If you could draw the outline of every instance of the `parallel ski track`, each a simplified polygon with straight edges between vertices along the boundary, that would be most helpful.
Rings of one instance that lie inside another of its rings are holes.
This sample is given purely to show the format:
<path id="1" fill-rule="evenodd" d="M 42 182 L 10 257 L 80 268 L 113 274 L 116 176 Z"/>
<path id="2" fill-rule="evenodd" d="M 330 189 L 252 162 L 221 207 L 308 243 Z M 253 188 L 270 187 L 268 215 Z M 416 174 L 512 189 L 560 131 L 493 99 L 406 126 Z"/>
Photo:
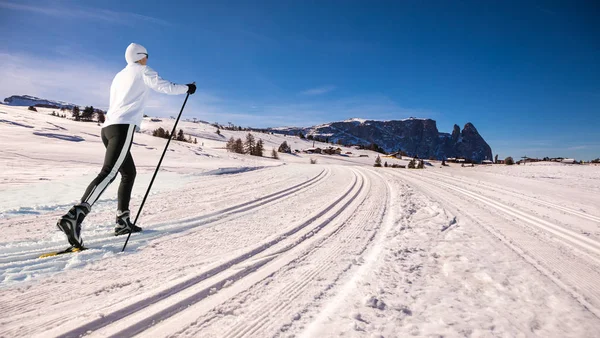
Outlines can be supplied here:
<path id="1" fill-rule="evenodd" d="M 218 290 L 222 289 L 226 283 L 236 283 L 266 265 L 281 254 L 294 248 L 309 238 L 311 238 L 339 215 L 360 195 L 364 188 L 365 180 L 362 176 L 353 171 L 354 175 L 353 182 L 345 193 L 314 216 L 270 241 L 262 244 L 221 264 L 162 291 L 154 295 L 107 314 L 100 318 L 87 323 L 59 335 L 59 337 L 78 337 L 87 333 L 95 331 L 132 315 L 148 307 L 174 296 L 174 303 L 137 322 L 122 329 L 110 337 L 132 336 L 144 331 L 156 324 L 169 318 L 176 314 L 201 301 Z M 280 243 L 285 243 L 291 241 L 281 249 L 263 259 L 244 267 L 235 273 L 235 267 L 253 259 L 262 252 Z M 179 293 L 210 278 L 218 278 L 218 274 L 225 274 L 229 272 L 226 276 L 182 299 Z M 335 212 L 322 222 L 306 229 L 329 212 Z M 303 229 L 305 233 L 298 238 L 292 237 Z"/>
<path id="2" fill-rule="evenodd" d="M 195 217 L 183 219 L 167 223 L 157 223 L 150 226 L 152 232 L 140 233 L 132 236 L 131 243 L 147 241 L 166 234 L 184 231 L 199 226 L 203 226 L 256 208 L 272 202 L 280 200 L 302 190 L 304 190 L 322 181 L 331 174 L 331 169 L 325 168 L 319 174 L 308 180 L 271 194 L 256 199 L 203 215 Z M 57 249 L 64 249 L 64 247 L 38 248 L 32 250 L 13 252 L 0 255 L 0 268 L 10 268 L 22 263 L 33 259 L 37 260 L 40 254 Z M 86 245 L 92 248 L 99 247 L 106 244 L 114 244 L 115 237 L 110 235 L 105 235 L 98 238 L 86 239 Z M 174 228 L 173 224 L 178 224 Z M 54 259 L 52 257 L 44 259 Z"/>
<path id="3" fill-rule="evenodd" d="M 492 183 L 486 182 L 484 187 L 487 189 L 496 191 L 538 204 L 562 211 L 588 220 L 600 223 L 600 217 L 581 212 L 577 210 L 562 206 L 558 204 L 548 202 L 537 198 L 531 197 L 497 185 Z M 426 174 L 431 174 L 443 179 L 450 183 L 466 183 L 472 185 L 481 185 L 479 181 L 463 177 L 457 177 L 439 173 L 429 172 Z"/>
<path id="4" fill-rule="evenodd" d="M 296 277 L 295 281 L 278 290 L 277 295 L 266 302 L 257 302 L 244 316 L 247 320 L 243 320 L 222 335 L 227 338 L 253 336 L 266 336 L 271 335 L 286 323 L 281 323 L 280 318 L 285 318 L 291 321 L 294 314 L 301 310 L 293 307 L 295 300 L 305 292 L 312 282 L 334 267 L 341 254 L 352 247 L 359 248 L 358 256 L 369 246 L 381 225 L 381 217 L 385 212 L 388 203 L 389 193 L 386 188 L 386 192 L 383 203 L 380 199 L 366 197 L 357 209 L 361 208 L 368 211 L 352 217 L 342 224 L 329 236 L 324 238 L 303 255 L 293 262 L 299 262 L 307 260 L 318 254 L 319 258 L 315 261 L 311 261 L 310 265 L 315 267 Z M 373 219 L 380 220 L 371 235 L 363 242 L 357 243 L 356 237 L 367 229 L 372 227 L 367 222 Z M 335 280 L 339 279 L 352 265 L 350 264 L 336 275 Z M 331 247 L 321 249 L 325 242 L 332 242 Z M 373 188 L 370 183 L 370 194 Z M 323 249 L 323 253 L 316 252 Z"/>
<path id="5" fill-rule="evenodd" d="M 402 175 L 394 173 L 398 176 L 424 191 L 435 199 L 441 199 L 439 191 L 447 191 L 460 194 L 483 203 L 504 213 L 494 215 L 498 217 L 505 217 L 509 222 L 505 224 L 499 224 L 489 225 L 470 214 L 464 208 L 459 211 L 461 216 L 467 217 L 497 238 L 535 268 L 572 296 L 577 301 L 597 317 L 600 318 L 600 293 L 597 287 L 597 282 L 600 278 L 599 270 L 580 261 L 581 257 L 573 258 L 561 252 L 559 248 L 554 248 L 547 244 L 544 248 L 534 244 L 529 240 L 520 240 L 518 236 L 522 236 L 526 233 L 510 227 L 516 219 L 534 225 L 537 218 L 520 212 L 513 212 L 516 210 L 510 207 L 460 188 L 429 178 L 410 173 L 403 172 Z M 571 238 L 559 232 L 552 232 L 561 239 L 560 243 L 574 249 L 578 249 L 578 244 L 571 243 Z M 586 255 L 594 264 L 598 267 L 598 260 L 595 256 Z M 452 205 L 456 204 L 452 198 L 446 198 L 446 204 Z M 542 223 L 536 225 L 546 231 L 546 226 Z M 542 238 L 533 236 L 543 243 Z M 591 245 L 592 249 L 596 249 L 598 242 L 596 246 Z"/>
<path id="6" fill-rule="evenodd" d="M 581 251 L 581 248 L 587 249 L 587 252 L 583 251 L 584 254 L 592 253 L 591 258 L 598 263 L 600 263 L 600 242 L 581 234 L 532 215 L 528 213 L 485 196 L 476 193 L 455 185 L 420 175 L 422 176 L 413 176 L 433 182 L 436 184 L 460 193 L 494 208 L 519 219 L 535 227 L 553 235 L 553 238 L 561 241 L 577 250 Z"/>

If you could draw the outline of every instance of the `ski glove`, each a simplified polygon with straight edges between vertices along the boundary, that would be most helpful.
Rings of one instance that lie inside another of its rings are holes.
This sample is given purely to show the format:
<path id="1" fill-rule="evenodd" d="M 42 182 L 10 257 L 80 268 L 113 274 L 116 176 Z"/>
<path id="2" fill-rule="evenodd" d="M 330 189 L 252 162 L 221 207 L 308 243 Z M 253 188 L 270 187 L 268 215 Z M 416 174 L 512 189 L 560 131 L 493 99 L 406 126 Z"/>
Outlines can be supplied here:
<path id="1" fill-rule="evenodd" d="M 192 83 L 193 84 L 187 84 L 188 88 L 188 89 L 187 93 L 190 94 L 194 94 L 196 90 L 196 85 Z"/>

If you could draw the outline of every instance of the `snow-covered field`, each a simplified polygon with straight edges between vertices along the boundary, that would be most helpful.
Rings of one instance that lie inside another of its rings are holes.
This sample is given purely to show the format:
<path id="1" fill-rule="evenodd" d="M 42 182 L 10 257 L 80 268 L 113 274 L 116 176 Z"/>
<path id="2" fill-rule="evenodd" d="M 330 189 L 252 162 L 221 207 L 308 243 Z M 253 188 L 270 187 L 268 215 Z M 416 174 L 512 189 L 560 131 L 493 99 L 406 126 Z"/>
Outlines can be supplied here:
<path id="1" fill-rule="evenodd" d="M 119 253 L 125 238 L 112 236 L 118 181 L 103 194 L 84 223 L 83 237 L 89 251 L 38 260 L 39 254 L 65 247 L 66 240 L 55 228 L 56 219 L 76 201 L 101 167 L 103 151 L 99 125 L 50 116 L 48 108 L 37 113 L 0 105 L 0 319 L 0 337 L 142 336 L 147 337 L 466 337 L 598 337 L 600 326 L 600 166 L 545 164 L 513 166 L 442 167 L 435 162 L 424 170 L 373 168 L 375 152 L 343 148 L 343 155 L 280 154 L 280 160 L 227 153 L 224 148 L 228 137 L 245 137 L 246 132 L 223 131 L 220 137 L 212 125 L 182 121 L 181 128 L 199 144 L 172 142 L 139 221 L 145 232 L 132 235 L 126 253 Z M 159 125 L 170 130 L 173 120 L 145 121 L 131 148 L 138 170 L 131 206 L 135 214 L 166 140 L 150 136 Z M 312 142 L 296 138 L 256 133 L 266 143 L 266 157 L 285 140 L 298 150 L 313 147 Z M 389 164 L 407 162 L 384 158 Z"/>

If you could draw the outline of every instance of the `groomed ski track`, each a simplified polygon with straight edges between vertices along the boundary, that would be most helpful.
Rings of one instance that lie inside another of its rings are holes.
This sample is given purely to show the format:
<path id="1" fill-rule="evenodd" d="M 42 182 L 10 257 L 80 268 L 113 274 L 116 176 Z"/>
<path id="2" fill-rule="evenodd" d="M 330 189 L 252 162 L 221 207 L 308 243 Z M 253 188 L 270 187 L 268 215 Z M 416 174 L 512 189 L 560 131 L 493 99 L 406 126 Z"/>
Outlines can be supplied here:
<path id="1" fill-rule="evenodd" d="M 567 292 L 583 306 L 600 319 L 600 290 L 598 282 L 600 278 L 600 239 L 586 234 L 598 229 L 600 217 L 536 198 L 488 183 L 484 184 L 465 178 L 458 178 L 445 174 L 430 171 L 401 173 L 408 182 L 430 196 L 433 196 L 462 220 L 473 222 L 494 236 L 537 269 L 541 273 Z M 476 214 L 467 210 L 474 202 L 478 206 Z"/>
<path id="2" fill-rule="evenodd" d="M 374 182 L 366 177 L 373 174 L 355 168 L 335 167 L 324 167 L 307 180 L 249 202 L 238 204 L 206 215 L 180 220 L 171 224 L 156 224 L 149 226 L 153 231 L 146 235 L 132 236 L 134 248 L 157 237 L 172 234 L 174 241 L 186 231 L 190 232 L 200 227 L 211 227 L 224 226 L 256 213 L 258 208 L 276 207 L 280 209 L 285 200 L 296 206 L 301 199 L 311 198 L 308 192 L 332 195 L 330 205 L 310 205 L 312 210 L 296 222 L 284 226 L 285 231 L 273 234 L 252 246 L 223 255 L 213 264 L 208 263 L 191 277 L 184 278 L 149 296 L 137 297 L 132 295 L 128 301 L 116 301 L 117 305 L 101 309 L 93 308 L 87 317 L 77 306 L 71 308 L 72 300 L 68 299 L 45 310 L 52 314 L 52 307 L 64 309 L 56 314 L 27 325 L 25 318 L 30 318 L 28 307 L 41 301 L 19 297 L 19 302 L 10 306 L 1 306 L 4 313 L 14 313 L 13 319 L 25 320 L 15 331 L 10 330 L 1 333 L 13 336 L 37 334 L 63 337 L 80 336 L 90 331 L 103 336 L 130 336 L 152 328 L 155 323 L 164 321 L 208 297 L 212 303 L 218 298 L 218 291 L 224 287 L 228 288 L 227 295 L 231 297 L 233 288 L 248 287 L 305 256 L 333 238 L 341 244 L 330 249 L 321 265 L 310 274 L 316 274 L 325 270 L 345 247 L 357 249 L 355 239 L 361 239 L 360 253 L 364 249 L 378 227 L 386 206 L 387 191 L 382 180 Z M 45 249 L 34 249 L 5 253 L 2 258 L 6 268 L 37 269 L 45 263 L 45 259 L 32 259 Z M 86 244 L 91 247 L 100 247 L 115 239 L 105 237 L 87 239 Z M 370 193 L 375 193 L 369 199 L 369 207 L 362 206 Z M 82 316 L 92 319 L 100 312 L 100 318 L 81 321 Z M 73 313 L 78 313 L 78 320 L 69 320 Z M 372 191 L 374 185 L 385 192 Z M 364 212 L 356 213 L 357 207 Z M 352 219 L 351 226 L 346 223 Z M 73 311 L 64 311 L 65 307 Z"/>
<path id="3" fill-rule="evenodd" d="M 89 224 L 100 224 L 84 238 L 90 250 L 71 256 L 36 259 L 39 254 L 54 249 L 42 240 L 26 241 L 0 250 L 0 266 L 5 283 L 10 277 L 31 274 L 33 281 L 8 283 L 0 292 L 0 337 L 273 337 L 369 336 L 376 333 L 386 337 L 446 335 L 451 336 L 494 336 L 497 331 L 506 335 L 565 336 L 551 321 L 583 322 L 571 336 L 587 335 L 600 327 L 600 240 L 595 236 L 600 218 L 592 207 L 552 202 L 513 188 L 434 170 L 405 170 L 344 165 L 294 165 L 293 169 L 278 167 L 224 177 L 207 178 L 202 183 L 185 185 L 179 191 L 153 195 L 149 200 L 144 233 L 132 235 L 127 253 L 118 253 L 124 240 L 105 233 L 110 229 L 96 221 L 110 214 L 100 202 L 97 214 L 89 219 Z M 547 318 L 532 318 L 506 308 L 518 308 L 520 302 L 533 302 Z M 445 326 L 429 318 L 428 313 L 439 308 L 452 309 L 452 313 L 441 312 Z M 35 218 L 22 218 L 22 225 L 34 224 Z M 481 306 L 481 314 L 465 305 Z M 385 304 L 373 297 L 389 297 Z"/>

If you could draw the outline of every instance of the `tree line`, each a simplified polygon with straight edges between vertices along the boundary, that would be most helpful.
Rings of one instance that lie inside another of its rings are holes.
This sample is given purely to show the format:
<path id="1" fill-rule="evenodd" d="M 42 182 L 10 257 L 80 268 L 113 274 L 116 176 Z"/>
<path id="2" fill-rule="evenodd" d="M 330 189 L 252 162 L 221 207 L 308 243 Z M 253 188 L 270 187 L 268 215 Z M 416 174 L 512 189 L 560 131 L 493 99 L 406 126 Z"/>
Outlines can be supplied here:
<path id="1" fill-rule="evenodd" d="M 232 137 L 227 141 L 226 146 L 227 151 L 242 154 L 249 154 L 254 156 L 258 156 L 262 157 L 264 149 L 264 142 L 260 139 L 256 140 L 254 136 L 250 132 L 246 136 L 246 140 L 243 142 L 241 138 L 235 139 Z"/>

